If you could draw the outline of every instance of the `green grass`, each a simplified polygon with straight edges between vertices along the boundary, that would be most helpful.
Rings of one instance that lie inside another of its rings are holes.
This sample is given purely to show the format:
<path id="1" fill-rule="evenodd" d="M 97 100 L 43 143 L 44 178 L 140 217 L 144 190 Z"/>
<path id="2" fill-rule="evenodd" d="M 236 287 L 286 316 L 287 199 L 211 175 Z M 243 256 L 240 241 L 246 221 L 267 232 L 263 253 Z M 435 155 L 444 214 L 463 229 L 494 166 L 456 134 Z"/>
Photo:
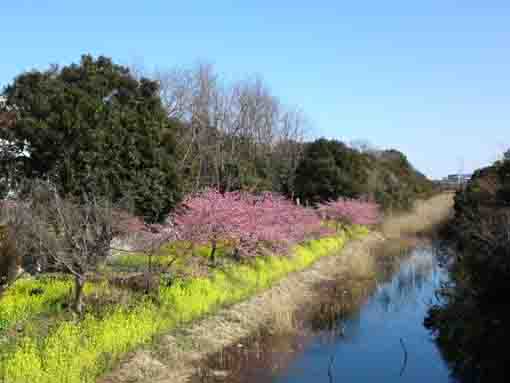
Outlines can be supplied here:
<path id="1" fill-rule="evenodd" d="M 42 278 L 40 279 L 23 279 L 19 280 L 5 292 L 0 301 L 0 324 L 4 329 L 15 323 L 28 319 L 33 316 L 50 310 L 57 302 L 61 302 L 70 294 L 72 287 L 72 282 L 68 279 Z"/>
<path id="2" fill-rule="evenodd" d="M 178 257 L 178 259 L 174 262 L 175 254 L 186 254 L 191 255 L 190 251 L 191 247 L 186 243 L 178 243 L 180 244 L 166 246 L 158 253 L 152 256 L 152 265 L 155 267 L 159 267 L 164 268 L 169 266 L 170 264 L 175 265 L 180 263 L 184 257 Z M 126 253 L 117 255 L 109 261 L 109 266 L 114 269 L 142 270 L 147 268 L 149 261 L 149 256 L 144 253 Z M 192 255 L 207 258 L 210 256 L 210 247 L 204 246 L 193 246 Z M 231 249 L 227 244 L 218 246 L 218 247 L 215 253 L 215 258 L 220 258 L 228 254 Z"/>
<path id="3" fill-rule="evenodd" d="M 145 269 L 149 262 L 149 256 L 142 254 L 135 253 L 131 254 L 119 255 L 117 256 L 109 262 L 109 265 L 115 268 L 130 269 Z M 171 264 L 173 256 L 152 256 L 152 262 L 153 266 L 165 267 Z"/>
<path id="4" fill-rule="evenodd" d="M 43 339 L 27 337 L 21 339 L 14 350 L 3 354 L 1 362 L 0 375 L 6 383 L 38 382 L 42 383 L 59 382 L 75 383 L 82 382 L 94 382 L 95 378 L 125 353 L 133 348 L 151 340 L 153 336 L 212 312 L 222 306 L 240 301 L 270 286 L 291 272 L 305 269 L 321 257 L 333 254 L 343 247 L 347 240 L 364 234 L 368 231 L 361 227 L 354 227 L 336 237 L 310 241 L 293 249 L 291 257 L 276 256 L 256 258 L 246 263 L 232 265 L 224 269 L 213 271 L 210 277 L 177 281 L 168 287 L 161 286 L 159 292 L 160 302 L 156 304 L 148 300 L 143 300 L 130 310 L 123 307 L 113 307 L 100 319 L 89 314 L 82 322 L 63 321 Z"/>
<path id="5" fill-rule="evenodd" d="M 26 321 L 42 314 L 47 314 L 60 311 L 63 306 L 69 302 L 72 293 L 73 283 L 72 278 L 65 276 L 50 276 L 46 275 L 38 278 L 21 279 L 15 282 L 8 290 L 4 292 L 0 299 L 0 332 L 9 328 L 18 323 Z M 99 295 L 104 296 L 109 294 L 109 289 L 107 281 L 103 283 L 86 283 L 84 289 L 84 296 Z"/>

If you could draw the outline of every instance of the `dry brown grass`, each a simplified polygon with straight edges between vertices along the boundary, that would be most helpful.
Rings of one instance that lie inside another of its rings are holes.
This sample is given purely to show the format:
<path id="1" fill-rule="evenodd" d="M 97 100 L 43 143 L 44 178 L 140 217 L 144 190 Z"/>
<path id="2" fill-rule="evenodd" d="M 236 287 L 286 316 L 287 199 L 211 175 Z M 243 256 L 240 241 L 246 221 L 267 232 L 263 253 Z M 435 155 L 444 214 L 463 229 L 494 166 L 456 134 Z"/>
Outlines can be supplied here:
<path id="1" fill-rule="evenodd" d="M 411 212 L 399 215 L 389 215 L 384 221 L 381 227 L 382 233 L 388 238 L 397 238 L 417 235 L 422 233 L 426 233 L 438 225 L 448 220 L 451 216 L 453 212 L 454 193 L 443 193 L 424 201 L 418 201 Z"/>
<path id="2" fill-rule="evenodd" d="M 173 383 L 186 382 L 196 373 L 201 361 L 213 354 L 220 353 L 226 346 L 237 345 L 243 348 L 242 340 L 251 338 L 261 327 L 270 332 L 293 332 L 300 329 L 295 313 L 305 305 L 318 300 L 319 285 L 333 285 L 336 292 L 348 291 L 344 304 L 351 310 L 361 303 L 373 287 L 377 264 L 376 257 L 387 257 L 391 259 L 416 244 L 409 236 L 427 231 L 444 220 L 449 216 L 453 202 L 453 195 L 439 195 L 430 200 L 418 203 L 412 213 L 395 217 L 387 217 L 382 227 L 383 234 L 392 240 L 387 242 L 382 234 L 375 232 L 360 240 L 347 244 L 340 255 L 322 258 L 307 270 L 290 275 L 272 288 L 246 301 L 225 309 L 210 317 L 193 323 L 186 327 L 167 335 L 161 337 L 149 348 L 132 353 L 111 373 L 98 382 L 104 383 L 137 382 Z M 346 309 L 342 306 L 332 312 L 325 312 L 325 315 L 334 315 Z M 398 241 L 399 236 L 405 236 L 405 240 Z M 387 247 L 381 248 L 382 243 L 388 243 Z"/>
<path id="3" fill-rule="evenodd" d="M 297 315 L 296 308 L 298 304 L 295 300 L 290 299 L 283 301 L 279 299 L 274 299 L 275 295 L 273 295 L 267 303 L 267 309 L 270 311 L 266 322 L 262 325 L 267 332 L 274 334 L 292 334 L 298 332 L 301 327 Z"/>

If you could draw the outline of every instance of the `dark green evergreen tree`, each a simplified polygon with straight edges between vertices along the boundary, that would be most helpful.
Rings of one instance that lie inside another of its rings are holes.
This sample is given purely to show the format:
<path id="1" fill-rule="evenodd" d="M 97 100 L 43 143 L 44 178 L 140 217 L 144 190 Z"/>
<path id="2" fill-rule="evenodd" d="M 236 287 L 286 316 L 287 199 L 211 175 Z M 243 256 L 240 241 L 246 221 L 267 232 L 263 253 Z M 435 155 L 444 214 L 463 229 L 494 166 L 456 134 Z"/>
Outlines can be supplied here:
<path id="1" fill-rule="evenodd" d="M 364 153 L 349 147 L 340 141 L 321 138 L 310 143 L 306 144 L 304 155 L 297 168 L 294 187 L 297 195 L 304 201 L 314 204 L 322 201 L 336 199 L 340 197 L 355 198 L 365 196 L 373 199 L 384 208 L 393 209 L 409 209 L 417 198 L 429 196 L 433 189 L 432 184 L 426 177 L 415 170 L 409 162 L 404 154 L 395 150 L 389 150 L 370 153 Z"/>
<path id="2" fill-rule="evenodd" d="M 16 114 L 15 123 L 0 129 L 0 138 L 10 145 L 4 145 L 0 159 L 1 169 L 8 176 L 11 189 L 23 178 L 39 178 L 50 179 L 59 189 L 62 194 L 80 196 L 87 193 L 101 194 L 115 201 L 131 200 L 136 213 L 151 222 L 162 220 L 181 197 L 180 185 L 176 169 L 174 132 L 175 128 L 167 117 L 159 96 L 157 82 L 146 79 L 137 80 L 125 67 L 114 64 L 109 58 L 84 55 L 79 63 L 61 68 L 53 67 L 45 71 L 33 71 L 21 74 L 4 91 L 7 101 L 4 108 Z"/>
<path id="3" fill-rule="evenodd" d="M 366 176 L 363 168 L 359 165 L 360 156 L 356 154 L 344 144 L 335 140 L 329 140 L 321 138 L 311 143 L 307 144 L 304 155 L 296 171 L 296 183 L 295 185 L 296 195 L 303 200 L 313 204 L 322 201 L 336 199 L 341 196 L 346 197 L 358 197 L 363 191 L 363 186 Z"/>

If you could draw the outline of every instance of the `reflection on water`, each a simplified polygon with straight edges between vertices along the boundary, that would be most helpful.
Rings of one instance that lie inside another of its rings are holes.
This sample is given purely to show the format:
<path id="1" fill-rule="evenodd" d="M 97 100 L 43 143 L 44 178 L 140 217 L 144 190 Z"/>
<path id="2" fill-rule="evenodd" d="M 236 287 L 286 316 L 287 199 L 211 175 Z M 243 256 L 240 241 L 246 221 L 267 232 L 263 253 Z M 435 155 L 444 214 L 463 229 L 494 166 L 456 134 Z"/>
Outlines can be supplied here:
<path id="1" fill-rule="evenodd" d="M 313 325 L 299 337 L 280 337 L 270 336 L 258 339 L 257 347 L 252 346 L 242 350 L 234 348 L 223 355 L 230 355 L 230 363 L 219 363 L 217 359 L 212 359 L 209 367 L 214 371 L 230 370 L 227 376 L 222 376 L 222 382 L 275 382 L 279 383 L 294 382 L 394 382 L 398 379 L 410 382 L 452 382 L 448 369 L 429 333 L 423 326 L 423 320 L 431 303 L 435 300 L 435 292 L 446 278 L 446 273 L 438 266 L 433 247 L 428 245 L 413 250 L 396 271 L 394 267 L 382 264 L 371 284 L 363 283 L 364 288 L 345 290 L 334 287 L 329 288 L 329 296 L 334 298 L 335 305 L 341 308 L 332 310 L 336 327 L 324 320 L 322 326 L 317 326 L 317 321 L 310 321 Z M 361 308 L 354 311 L 342 311 L 342 307 L 347 307 L 349 302 L 355 300 L 363 302 Z"/>
<path id="2" fill-rule="evenodd" d="M 415 249 L 409 259 L 404 261 L 399 271 L 390 281 L 379 284 L 374 294 L 358 313 L 344 320 L 344 336 L 336 338 L 334 342 L 323 342 L 323 338 L 319 337 L 307 347 L 303 354 L 297 357 L 289 368 L 273 378 L 272 382 L 294 382 L 329 381 L 328 370 L 328 361 L 334 356 L 334 361 L 331 371 L 335 381 L 353 382 L 393 382 L 400 377 L 402 366 L 407 352 L 407 362 L 401 378 L 413 382 L 450 382 L 448 370 L 429 334 L 422 324 L 431 300 L 445 275 L 437 264 L 431 247 Z"/>
<path id="3" fill-rule="evenodd" d="M 400 310 L 419 309 L 423 303 L 420 299 L 420 297 L 425 299 L 429 298 L 430 293 L 435 291 L 439 287 L 441 282 L 444 278 L 444 274 L 439 267 L 430 247 L 415 249 L 410 259 L 403 263 L 398 273 L 389 283 L 385 283 L 379 286 L 378 290 L 373 298 L 373 305 L 379 305 L 380 309 L 386 312 L 397 312 Z"/>

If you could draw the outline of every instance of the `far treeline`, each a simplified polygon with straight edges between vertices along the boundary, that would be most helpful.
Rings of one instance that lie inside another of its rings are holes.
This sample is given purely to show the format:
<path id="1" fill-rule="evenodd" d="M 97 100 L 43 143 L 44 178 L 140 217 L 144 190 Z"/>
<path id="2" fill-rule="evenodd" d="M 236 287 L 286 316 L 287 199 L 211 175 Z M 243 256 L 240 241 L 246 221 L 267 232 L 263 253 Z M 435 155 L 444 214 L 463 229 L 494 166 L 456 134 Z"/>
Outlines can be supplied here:
<path id="1" fill-rule="evenodd" d="M 452 246 L 447 246 L 443 252 L 446 262 L 451 268 L 451 281 L 441 289 L 441 302 L 430 310 L 426 325 L 434 331 L 442 353 L 460 382 L 502 382 L 506 380 L 510 358 L 507 352 L 502 352 L 510 343 L 510 305 L 508 299 L 510 292 L 510 151 L 506 151 L 502 159 L 490 166 L 476 171 L 464 189 L 457 192 L 455 199 L 455 216 L 446 229 L 455 251 L 451 251 Z"/>
<path id="2" fill-rule="evenodd" d="M 336 140 L 318 139 L 312 142 L 304 142 L 309 124 L 300 108 L 285 106 L 259 77 L 226 84 L 210 65 L 202 64 L 190 70 L 177 69 L 146 74 L 114 63 L 109 58 L 84 55 L 79 63 L 63 67 L 53 66 L 43 72 L 35 70 L 20 74 L 4 89 L 0 117 L 0 161 L 2 198 L 22 190 L 23 181 L 34 179 L 50 180 L 62 194 L 80 198 L 90 193 L 106 197 L 115 203 L 120 203 L 148 222 L 162 222 L 186 194 L 209 187 L 225 192 L 239 190 L 254 192 L 274 191 L 307 205 L 343 197 L 371 199 L 386 209 L 405 209 L 410 207 L 415 199 L 432 194 L 433 184 L 412 167 L 404 154 L 395 150 L 375 150 L 366 145 L 348 145 Z"/>

